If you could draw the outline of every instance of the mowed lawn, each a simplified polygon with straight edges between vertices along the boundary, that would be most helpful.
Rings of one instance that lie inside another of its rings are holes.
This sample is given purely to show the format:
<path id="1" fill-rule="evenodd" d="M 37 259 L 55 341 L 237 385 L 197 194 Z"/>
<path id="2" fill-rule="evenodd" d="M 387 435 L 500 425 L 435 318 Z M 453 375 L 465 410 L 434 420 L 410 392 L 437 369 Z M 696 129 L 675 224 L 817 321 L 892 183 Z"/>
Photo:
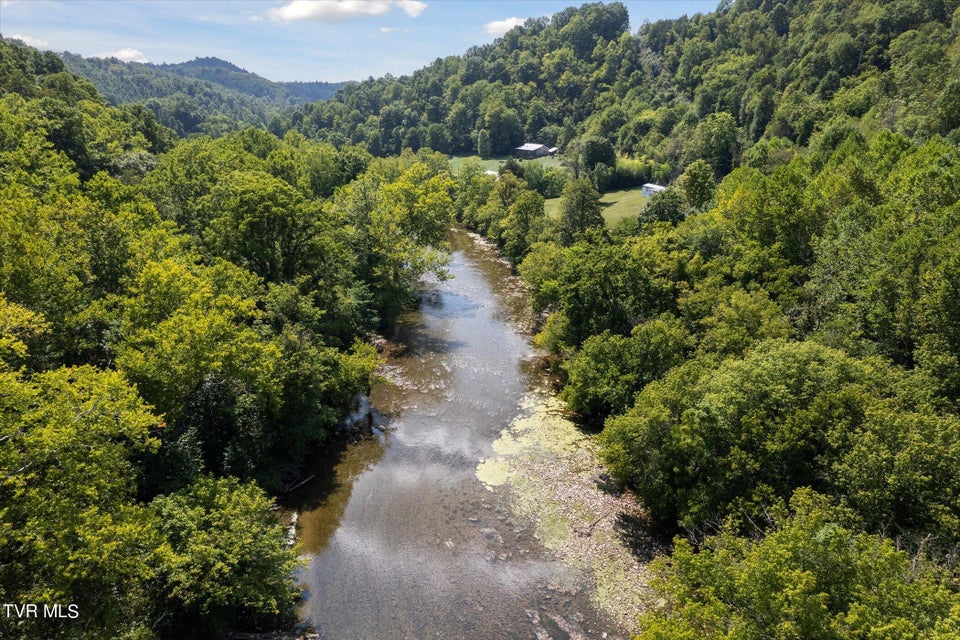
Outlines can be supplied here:
<path id="1" fill-rule="evenodd" d="M 483 160 L 474 155 L 472 156 L 452 156 L 449 160 L 449 166 L 452 174 L 455 176 L 459 175 L 460 168 L 464 160 L 469 159 L 480 161 L 485 170 L 489 170 L 498 171 L 503 164 L 513 156 L 505 156 Z M 559 157 L 555 156 L 550 156 L 531 160 L 520 160 L 521 167 L 529 163 L 541 164 L 547 168 L 555 168 L 561 166 Z"/>
<path id="2" fill-rule="evenodd" d="M 607 227 L 612 228 L 624 220 L 630 218 L 635 218 L 646 205 L 648 198 L 642 195 L 642 190 L 638 188 L 614 191 L 608 192 L 601 197 L 600 202 L 604 219 Z M 554 219 L 560 216 L 560 198 L 553 198 L 545 201 L 545 211 L 547 216 Z"/>

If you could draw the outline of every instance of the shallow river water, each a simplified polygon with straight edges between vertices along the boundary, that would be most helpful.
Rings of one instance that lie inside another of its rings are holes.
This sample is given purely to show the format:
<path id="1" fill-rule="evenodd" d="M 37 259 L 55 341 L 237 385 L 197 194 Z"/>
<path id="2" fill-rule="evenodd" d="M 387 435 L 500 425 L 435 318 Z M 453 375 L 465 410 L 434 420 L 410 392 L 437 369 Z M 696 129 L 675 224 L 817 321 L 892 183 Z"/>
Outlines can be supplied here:
<path id="1" fill-rule="evenodd" d="M 487 487 L 477 479 L 477 465 L 494 455 L 492 443 L 521 412 L 524 395 L 542 386 L 535 351 L 520 329 L 527 315 L 523 292 L 505 264 L 481 242 L 460 230 L 451 232 L 453 280 L 426 286 L 420 310 L 406 317 L 395 339 L 404 348 L 388 360 L 370 397 L 385 426 L 383 433 L 349 445 L 333 459 L 315 460 L 318 477 L 292 495 L 286 505 L 298 512 L 298 532 L 307 563 L 299 575 L 306 591 L 302 614 L 324 638 L 337 639 L 561 639 L 620 637 L 614 626 L 591 606 L 589 577 L 553 558 L 534 538 L 532 524 L 509 512 L 508 487 Z"/>

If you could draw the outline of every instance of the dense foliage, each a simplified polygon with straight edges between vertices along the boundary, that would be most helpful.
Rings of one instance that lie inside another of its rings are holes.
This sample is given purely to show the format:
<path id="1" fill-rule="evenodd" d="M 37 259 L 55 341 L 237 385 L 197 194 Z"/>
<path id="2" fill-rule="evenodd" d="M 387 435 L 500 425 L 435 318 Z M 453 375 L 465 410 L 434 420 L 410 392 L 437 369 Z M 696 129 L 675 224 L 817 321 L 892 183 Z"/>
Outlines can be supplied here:
<path id="1" fill-rule="evenodd" d="M 952 637 L 957 632 L 957 553 L 960 542 L 960 342 L 957 335 L 960 155 L 954 81 L 960 61 L 960 9 L 956 3 L 729 2 L 711 15 L 644 25 L 636 38 L 624 35 L 651 74 L 598 90 L 545 101 L 561 113 L 586 112 L 579 127 L 549 115 L 537 141 L 561 141 L 567 171 L 550 197 L 563 196 L 551 217 L 537 199 L 552 188 L 539 164 L 507 162 L 494 178 L 463 162 L 458 210 L 463 220 L 497 242 L 528 283 L 534 309 L 548 315 L 536 340 L 559 356 L 563 399 L 585 418 L 604 420 L 603 455 L 615 476 L 633 490 L 659 527 L 687 534 L 657 566 L 663 600 L 641 620 L 643 638 L 826 637 Z M 479 64 L 465 58 L 440 62 L 410 77 L 354 87 L 339 99 L 381 89 L 415 119 L 423 82 L 438 73 L 454 114 L 469 91 L 484 92 L 480 109 L 514 92 L 528 92 L 511 104 L 519 119 L 552 89 L 535 70 L 528 82 L 463 77 Z M 545 66 L 571 15 L 583 18 L 615 9 L 591 6 L 517 29 L 486 49 L 492 69 L 515 70 L 508 61 L 534 49 Z M 676 177 L 669 189 L 652 199 L 633 224 L 605 230 L 595 190 L 608 188 L 629 171 L 640 179 Z M 585 65 L 614 44 L 597 40 Z M 379 140 L 359 127 L 353 141 Z M 313 112 L 338 113 L 337 100 Z M 577 101 L 597 95 L 593 109 Z M 479 130 L 493 145 L 494 130 Z"/>
<path id="2" fill-rule="evenodd" d="M 367 392 L 377 354 L 363 339 L 413 305 L 416 282 L 429 270 L 442 275 L 446 231 L 453 217 L 453 185 L 444 160 L 427 154 L 375 161 L 365 152 L 249 129 L 219 138 L 199 137 L 179 142 L 147 112 L 109 107 L 90 84 L 67 73 L 58 57 L 0 40 L 0 405 L 0 593 L 6 603 L 75 604 L 80 618 L 2 617 L 0 636 L 93 638 L 218 637 L 232 628 L 265 629 L 290 622 L 298 595 L 292 574 L 298 560 L 269 509 L 269 495 L 296 478 L 298 464 L 309 447 L 325 442 L 358 393 Z"/>
<path id="3" fill-rule="evenodd" d="M 640 640 L 731 640 L 735 638 L 819 638 L 833 640 L 861 638 L 949 640 L 960 634 L 960 610 L 955 593 L 934 566 L 895 548 L 890 540 L 860 532 L 846 524 L 850 517 L 821 496 L 802 489 L 793 496 L 790 512 L 779 515 L 767 536 L 754 539 L 740 537 L 728 530 L 707 539 L 698 552 L 685 540 L 678 541 L 671 558 L 658 560 L 653 566 L 659 577 L 659 588 L 670 597 L 669 603 L 647 615 Z"/>

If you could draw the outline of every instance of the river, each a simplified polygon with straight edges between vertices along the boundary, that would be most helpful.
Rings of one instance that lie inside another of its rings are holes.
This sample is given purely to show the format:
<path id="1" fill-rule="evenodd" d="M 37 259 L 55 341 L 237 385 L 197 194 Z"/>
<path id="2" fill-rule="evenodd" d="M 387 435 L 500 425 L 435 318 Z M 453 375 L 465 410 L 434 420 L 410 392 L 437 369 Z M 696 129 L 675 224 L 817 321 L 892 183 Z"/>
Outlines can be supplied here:
<path id="1" fill-rule="evenodd" d="M 395 339 L 403 349 L 388 360 L 370 396 L 384 429 L 314 463 L 318 478 L 292 495 L 286 505 L 298 512 L 298 533 L 307 563 L 299 574 L 306 594 L 301 613 L 325 639 L 342 639 L 564 639 L 621 637 L 615 626 L 591 605 L 589 575 L 558 560 L 536 540 L 532 523 L 511 512 L 507 487 L 492 487 L 477 480 L 477 465 L 494 456 L 493 443 L 522 412 L 524 399 L 534 388 L 544 392 L 537 353 L 520 329 L 528 319 L 526 299 L 515 277 L 490 248 L 462 230 L 451 231 L 452 258 L 449 281 L 426 285 L 420 309 L 403 319 Z"/>

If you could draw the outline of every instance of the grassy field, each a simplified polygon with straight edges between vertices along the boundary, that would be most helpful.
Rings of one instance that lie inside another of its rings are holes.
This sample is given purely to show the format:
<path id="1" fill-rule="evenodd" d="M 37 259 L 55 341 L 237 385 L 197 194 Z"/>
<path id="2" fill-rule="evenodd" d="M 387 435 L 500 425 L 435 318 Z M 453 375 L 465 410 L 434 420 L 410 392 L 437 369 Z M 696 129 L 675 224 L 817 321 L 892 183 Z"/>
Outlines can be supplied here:
<path id="1" fill-rule="evenodd" d="M 480 160 L 485 170 L 499 170 L 500 166 L 513 156 L 505 156 L 483 160 L 475 156 L 452 156 L 449 161 L 450 170 L 454 176 L 459 174 L 460 167 L 464 160 L 471 158 L 475 160 Z M 520 160 L 521 166 L 530 163 L 542 164 L 544 167 L 553 168 L 561 166 L 559 157 L 555 156 L 547 156 L 549 157 L 540 158 L 533 160 Z"/>
<path id="2" fill-rule="evenodd" d="M 647 204 L 648 198 L 643 196 L 641 188 L 630 189 L 610 192 L 601 197 L 600 202 L 604 219 L 608 228 L 612 228 L 622 221 L 628 218 L 635 218 Z"/>
<path id="3" fill-rule="evenodd" d="M 648 198 L 643 196 L 640 188 L 631 189 L 608 192 L 602 196 L 600 202 L 604 219 L 608 228 L 613 228 L 623 220 L 636 217 L 646 205 Z M 559 216 L 560 208 L 560 198 L 545 200 L 545 211 L 548 217 L 555 218 Z"/>
<path id="4" fill-rule="evenodd" d="M 642 189 L 638 188 L 621 190 L 608 192 L 602 196 L 600 202 L 605 223 L 608 228 L 613 228 L 623 220 L 630 218 L 635 218 L 646 205 L 648 198 L 642 195 Z M 475 156 L 453 156 L 448 160 L 451 171 L 454 176 L 459 175 L 460 168 L 464 160 L 471 159 L 480 161 L 485 170 L 497 171 L 511 156 L 505 156 L 483 160 Z M 559 156 L 551 156 L 530 160 L 521 160 L 521 166 L 530 163 L 537 163 L 549 168 L 562 167 Z M 559 216 L 560 198 L 554 198 L 545 200 L 545 211 L 547 216 L 554 219 Z"/>

